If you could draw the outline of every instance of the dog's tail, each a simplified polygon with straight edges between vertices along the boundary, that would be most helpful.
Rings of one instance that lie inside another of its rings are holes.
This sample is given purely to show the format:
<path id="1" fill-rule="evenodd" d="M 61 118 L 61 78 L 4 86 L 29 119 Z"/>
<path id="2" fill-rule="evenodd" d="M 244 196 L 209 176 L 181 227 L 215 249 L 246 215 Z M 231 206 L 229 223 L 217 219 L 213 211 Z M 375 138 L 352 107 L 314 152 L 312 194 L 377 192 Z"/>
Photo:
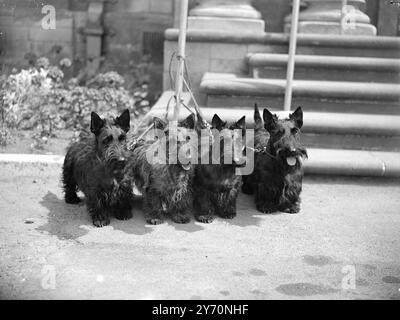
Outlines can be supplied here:
<path id="1" fill-rule="evenodd" d="M 254 116 L 255 128 L 256 130 L 259 129 L 263 128 L 262 118 L 261 118 L 257 103 L 255 103 L 254 108 Z"/>

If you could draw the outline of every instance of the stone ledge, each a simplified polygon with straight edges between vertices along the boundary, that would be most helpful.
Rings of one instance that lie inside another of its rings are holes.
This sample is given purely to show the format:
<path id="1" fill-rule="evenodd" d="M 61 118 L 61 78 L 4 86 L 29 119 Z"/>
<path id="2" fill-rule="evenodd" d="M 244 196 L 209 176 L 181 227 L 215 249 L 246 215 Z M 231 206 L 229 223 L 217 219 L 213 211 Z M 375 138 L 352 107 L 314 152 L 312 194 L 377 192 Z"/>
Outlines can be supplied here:
<path id="1" fill-rule="evenodd" d="M 35 163 L 56 164 L 63 164 L 64 158 L 63 156 L 59 155 L 52 155 L 30 154 L 4 154 L 0 153 L 0 162 L 9 163 L 15 162 L 22 163 Z"/>
<path id="2" fill-rule="evenodd" d="M 317 67 L 337 69 L 349 69 L 367 71 L 367 70 L 386 71 L 393 71 L 400 70 L 400 59 L 373 58 L 357 57 L 330 56 L 316 55 L 295 55 L 295 61 L 296 67 L 308 67 L 313 68 Z M 246 58 L 249 64 L 254 67 L 273 66 L 286 67 L 288 62 L 288 54 L 273 54 L 249 53 Z"/>
<path id="3" fill-rule="evenodd" d="M 326 35 L 329 34 L 340 35 L 342 31 L 341 24 L 337 22 L 321 21 L 300 21 L 298 27 L 298 33 L 301 34 L 305 33 L 312 34 L 322 34 Z M 353 28 L 344 29 L 343 31 L 346 35 L 369 36 L 376 36 L 377 32 L 376 27 L 370 24 L 362 23 L 355 23 Z M 290 32 L 291 24 L 285 24 L 284 31 L 286 32 Z"/>
<path id="4" fill-rule="evenodd" d="M 293 85 L 293 95 L 295 96 L 320 98 L 324 99 L 333 98 L 341 100 L 358 100 L 397 101 L 400 97 L 400 84 L 352 82 L 328 81 L 298 80 L 294 80 Z M 285 93 L 286 85 L 286 80 L 276 79 L 259 79 L 239 77 L 233 74 L 217 73 L 205 73 L 200 86 L 200 91 L 207 94 L 229 95 L 264 96 L 280 96 Z"/>
<path id="5" fill-rule="evenodd" d="M 400 153 L 390 152 L 374 152 L 354 150 L 315 149 L 310 147 L 308 150 L 309 159 L 305 160 L 304 164 L 305 174 L 308 175 L 314 174 L 321 175 L 360 176 L 381 177 L 400 177 Z M 16 163 L 35 164 L 58 165 L 62 165 L 64 160 L 64 156 L 58 155 L 19 154 L 0 154 L 0 163 Z"/>
<path id="6" fill-rule="evenodd" d="M 298 45 L 327 46 L 357 48 L 376 48 L 380 49 L 384 48 L 391 49 L 400 49 L 400 40 L 398 37 L 376 36 L 360 36 L 338 35 L 304 34 L 299 34 L 297 41 Z M 188 30 L 187 35 L 188 42 L 215 42 L 257 44 L 277 44 L 288 45 L 289 41 L 289 35 L 282 33 L 264 33 L 260 35 L 256 34 L 241 34 L 236 32 L 220 31 L 212 31 Z M 165 39 L 171 41 L 178 41 L 179 29 L 167 29 L 165 32 Z"/>
<path id="7" fill-rule="evenodd" d="M 365 114 L 310 112 L 304 112 L 304 124 L 303 131 L 309 133 L 323 133 L 349 135 L 364 135 L 369 136 L 373 135 L 380 136 L 400 136 L 400 116 L 386 115 Z M 246 124 L 251 129 L 254 125 L 253 120 L 254 106 L 252 105 L 247 108 L 243 109 L 201 107 L 204 116 L 207 121 L 210 121 L 215 113 L 219 114 L 222 118 L 230 123 L 234 122 L 244 115 L 246 116 Z M 174 93 L 171 91 L 166 91 L 158 101 L 149 114 L 149 117 L 156 116 L 161 117 L 164 115 L 166 106 L 170 98 Z M 287 117 L 289 112 L 281 111 L 273 111 L 280 117 Z M 190 101 L 190 97 L 188 93 L 183 94 L 185 104 L 189 105 Z M 189 114 L 187 110 L 182 110 L 180 115 L 182 119 Z M 258 106 L 262 110 L 262 106 Z"/>
<path id="8" fill-rule="evenodd" d="M 308 149 L 309 159 L 305 161 L 304 166 L 305 170 L 305 174 L 330 175 L 361 176 L 384 177 L 400 177 L 400 153 L 390 152 L 376 152 L 352 150 L 315 149 Z"/>
<path id="9" fill-rule="evenodd" d="M 265 24 L 264 20 L 247 19 L 233 18 L 211 17 L 203 17 L 199 16 L 197 17 L 188 17 L 188 30 L 197 30 L 195 29 L 202 30 L 229 30 L 230 32 L 234 30 L 243 34 L 249 34 L 253 33 L 264 34 Z"/>

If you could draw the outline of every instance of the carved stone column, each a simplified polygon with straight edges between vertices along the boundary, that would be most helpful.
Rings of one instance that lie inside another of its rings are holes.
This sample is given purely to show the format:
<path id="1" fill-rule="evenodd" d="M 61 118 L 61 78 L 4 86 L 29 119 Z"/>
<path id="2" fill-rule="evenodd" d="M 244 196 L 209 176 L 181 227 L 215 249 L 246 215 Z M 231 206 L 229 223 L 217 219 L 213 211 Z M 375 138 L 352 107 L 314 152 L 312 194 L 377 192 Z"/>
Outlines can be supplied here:
<path id="1" fill-rule="evenodd" d="M 198 0 L 198 5 L 189 12 L 188 25 L 188 29 L 216 30 L 246 33 L 263 33 L 265 28 L 265 23 L 261 16 L 261 13 L 254 8 L 251 4 L 253 0 Z"/>
<path id="2" fill-rule="evenodd" d="M 298 33 L 305 33 L 330 34 L 365 35 L 376 35 L 376 27 L 370 24 L 370 19 L 363 11 L 365 8 L 365 0 L 347 0 L 347 6 L 342 10 L 342 0 L 305 0 L 309 7 L 301 12 L 299 18 L 299 24 Z M 290 31 L 291 18 L 291 14 L 285 18 L 285 32 Z"/>
<path id="3" fill-rule="evenodd" d="M 102 42 L 102 37 L 104 33 L 103 22 L 104 0 L 91 0 L 88 7 L 87 24 L 84 33 L 86 36 L 86 64 L 89 70 L 93 73 L 99 69 L 100 65 Z"/>

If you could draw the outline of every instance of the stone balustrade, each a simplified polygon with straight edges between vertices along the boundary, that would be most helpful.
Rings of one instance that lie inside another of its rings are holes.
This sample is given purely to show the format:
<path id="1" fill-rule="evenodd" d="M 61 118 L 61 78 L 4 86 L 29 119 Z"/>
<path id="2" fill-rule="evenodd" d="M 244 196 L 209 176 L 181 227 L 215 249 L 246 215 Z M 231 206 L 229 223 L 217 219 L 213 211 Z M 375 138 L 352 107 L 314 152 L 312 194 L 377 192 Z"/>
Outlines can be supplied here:
<path id="1" fill-rule="evenodd" d="M 253 0 L 199 0 L 198 5 L 189 11 L 188 26 L 189 29 L 214 30 L 230 31 L 244 33 L 263 33 L 265 28 L 265 21 L 261 18 L 261 13 L 254 8 L 251 4 Z"/>
<path id="2" fill-rule="evenodd" d="M 370 19 L 363 11 L 365 8 L 365 0 L 348 0 L 346 6 L 342 7 L 343 2 L 340 0 L 305 0 L 309 7 L 300 13 L 299 18 L 299 22 L 298 33 L 330 34 L 365 35 L 376 35 L 376 27 L 370 23 Z M 285 32 L 289 32 L 291 23 L 291 15 L 288 15 L 285 19 Z"/>

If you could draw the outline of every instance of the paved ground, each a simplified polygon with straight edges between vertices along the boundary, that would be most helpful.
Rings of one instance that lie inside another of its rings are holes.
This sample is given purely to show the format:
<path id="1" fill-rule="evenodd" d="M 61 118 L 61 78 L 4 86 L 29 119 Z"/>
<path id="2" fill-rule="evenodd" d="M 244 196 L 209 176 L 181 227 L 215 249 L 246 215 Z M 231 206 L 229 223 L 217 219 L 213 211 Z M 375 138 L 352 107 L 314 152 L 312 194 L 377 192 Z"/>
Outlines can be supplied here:
<path id="1" fill-rule="evenodd" d="M 209 226 L 193 222 L 186 225 L 179 225 L 169 222 L 159 226 L 146 226 L 140 208 L 140 201 L 136 205 L 134 218 L 126 223 L 112 219 L 111 225 L 101 229 L 93 228 L 83 206 L 68 205 L 63 202 L 59 183 L 60 167 L 56 165 L 0 164 L 0 298 L 41 298 L 94 299 L 102 298 L 143 299 L 381 299 L 400 299 L 400 182 L 374 179 L 347 179 L 307 178 L 304 187 L 302 212 L 297 215 L 281 214 L 263 215 L 256 212 L 251 197 L 240 195 L 238 217 L 231 221 L 217 220 Z M 355 273 L 355 288 L 351 289 Z"/>

